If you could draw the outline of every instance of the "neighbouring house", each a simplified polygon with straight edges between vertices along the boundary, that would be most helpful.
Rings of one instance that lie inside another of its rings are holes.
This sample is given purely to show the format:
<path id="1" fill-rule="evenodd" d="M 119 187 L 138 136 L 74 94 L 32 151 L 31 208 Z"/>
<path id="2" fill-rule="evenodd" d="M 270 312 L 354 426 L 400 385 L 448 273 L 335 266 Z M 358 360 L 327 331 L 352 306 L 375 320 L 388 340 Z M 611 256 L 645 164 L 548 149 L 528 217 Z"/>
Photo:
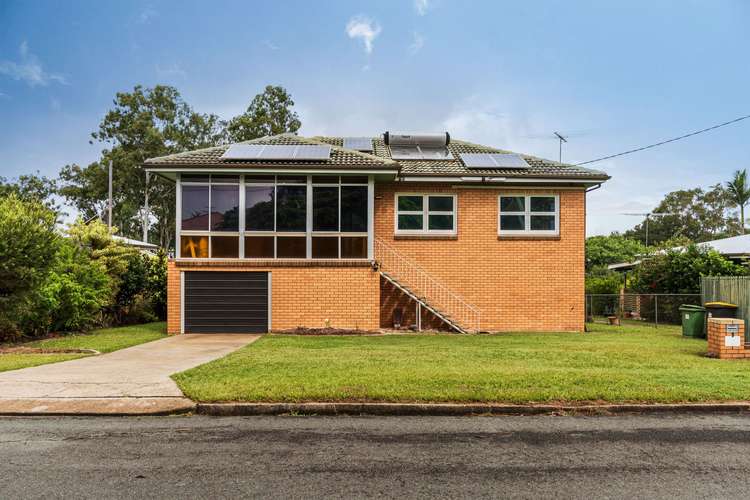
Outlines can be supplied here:
<path id="1" fill-rule="evenodd" d="M 698 243 L 696 245 L 701 248 L 711 249 L 716 251 L 725 257 L 739 264 L 747 262 L 750 258 L 750 234 L 730 237 Z M 607 268 L 611 270 L 626 273 L 632 270 L 642 262 L 642 259 L 637 259 L 631 262 L 625 262 L 610 264 Z M 680 251 L 685 247 L 680 246 L 669 249 L 673 251 Z M 658 250 L 655 254 L 664 254 L 667 250 Z"/>
<path id="2" fill-rule="evenodd" d="M 584 259 L 586 192 L 608 180 L 606 173 L 452 139 L 448 134 L 385 134 L 380 137 L 304 137 L 288 134 L 150 159 L 143 165 L 148 171 L 176 182 L 176 254 L 168 269 L 168 333 L 243 332 L 327 327 L 368 330 L 398 327 L 445 329 L 459 331 L 581 331 L 584 327 Z"/>

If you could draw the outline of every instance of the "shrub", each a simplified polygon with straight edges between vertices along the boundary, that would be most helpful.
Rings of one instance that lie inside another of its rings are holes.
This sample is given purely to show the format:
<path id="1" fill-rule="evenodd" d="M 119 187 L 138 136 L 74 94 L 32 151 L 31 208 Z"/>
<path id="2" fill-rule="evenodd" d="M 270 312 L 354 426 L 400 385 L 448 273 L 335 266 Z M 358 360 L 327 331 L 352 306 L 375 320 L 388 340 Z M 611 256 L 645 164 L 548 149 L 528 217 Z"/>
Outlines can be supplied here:
<path id="1" fill-rule="evenodd" d="M 639 293 L 658 293 L 691 294 L 700 293 L 700 276 L 742 276 L 748 274 L 748 269 L 727 259 L 714 250 L 692 244 L 682 249 L 672 249 L 660 254 L 656 254 L 645 260 L 636 268 L 630 288 Z"/>
<path id="2" fill-rule="evenodd" d="M 16 338 L 20 333 L 19 317 L 28 304 L 30 296 L 47 277 L 59 245 L 60 237 L 55 231 L 56 214 L 37 201 L 23 201 L 12 194 L 0 198 L 0 340 Z"/>
<path id="3" fill-rule="evenodd" d="M 102 264 L 91 259 L 88 251 L 66 238 L 60 244 L 52 269 L 43 285 L 33 294 L 33 305 L 24 316 L 24 324 L 26 333 L 39 335 L 51 331 L 73 331 L 86 330 L 101 322 L 101 310 L 107 304 L 110 293 L 109 278 Z"/>
<path id="4" fill-rule="evenodd" d="M 161 250 L 156 256 L 149 259 L 148 264 L 147 280 L 145 293 L 152 307 L 154 313 L 160 320 L 166 320 L 167 302 L 167 257 L 165 251 Z"/>

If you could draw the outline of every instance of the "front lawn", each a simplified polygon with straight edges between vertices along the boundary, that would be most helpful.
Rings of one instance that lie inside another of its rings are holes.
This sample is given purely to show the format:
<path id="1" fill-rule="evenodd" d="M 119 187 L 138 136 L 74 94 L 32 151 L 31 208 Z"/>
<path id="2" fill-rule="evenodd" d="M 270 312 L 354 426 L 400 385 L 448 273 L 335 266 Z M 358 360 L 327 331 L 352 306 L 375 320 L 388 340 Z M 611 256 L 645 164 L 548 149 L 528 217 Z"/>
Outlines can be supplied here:
<path id="1" fill-rule="evenodd" d="M 96 330 L 85 334 L 72 334 L 23 344 L 24 347 L 33 347 L 49 349 L 92 349 L 105 353 L 155 340 L 166 336 L 166 326 L 164 322 Z M 19 354 L 13 353 L 11 354 L 0 354 L 0 372 L 79 358 L 87 355 L 71 353 Z"/>
<path id="2" fill-rule="evenodd" d="M 681 337 L 679 328 L 667 327 L 593 325 L 593 333 L 516 333 L 492 335 L 397 335 L 372 337 L 330 336 L 323 337 L 268 335 L 226 357 L 178 374 L 173 377 L 187 396 L 198 401 L 254 401 L 277 402 L 323 401 L 462 402 L 550 402 L 557 401 L 662 402 L 740 400 L 750 399 L 750 361 L 706 359 L 706 341 Z"/>

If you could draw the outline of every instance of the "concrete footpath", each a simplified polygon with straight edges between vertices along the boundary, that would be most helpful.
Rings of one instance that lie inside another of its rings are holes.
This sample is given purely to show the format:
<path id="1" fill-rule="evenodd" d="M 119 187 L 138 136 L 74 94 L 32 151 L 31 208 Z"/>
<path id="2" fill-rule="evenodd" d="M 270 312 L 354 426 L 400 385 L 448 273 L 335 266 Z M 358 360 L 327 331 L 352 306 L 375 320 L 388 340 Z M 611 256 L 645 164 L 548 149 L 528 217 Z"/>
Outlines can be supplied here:
<path id="1" fill-rule="evenodd" d="M 259 335 L 225 334 L 187 334 L 174 336 L 101 355 L 0 373 L 0 414 L 9 415 L 69 414 L 86 415 L 100 414 L 123 415 L 164 414 L 192 411 L 196 404 L 185 397 L 169 375 L 177 373 L 224 356 L 258 339 Z"/>

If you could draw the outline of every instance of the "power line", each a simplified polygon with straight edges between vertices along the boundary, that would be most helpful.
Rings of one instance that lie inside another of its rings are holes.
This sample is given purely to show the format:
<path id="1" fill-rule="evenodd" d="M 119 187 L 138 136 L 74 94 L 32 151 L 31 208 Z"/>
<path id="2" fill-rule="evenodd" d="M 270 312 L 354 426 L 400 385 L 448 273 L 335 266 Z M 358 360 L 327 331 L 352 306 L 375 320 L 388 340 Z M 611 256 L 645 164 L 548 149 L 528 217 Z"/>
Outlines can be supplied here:
<path id="1" fill-rule="evenodd" d="M 683 139 L 726 126 L 750 118 L 750 115 L 747 115 L 725 122 L 703 129 L 696 131 L 677 137 L 642 147 L 615 154 L 594 159 L 579 163 L 575 165 L 584 165 L 605 160 L 630 154 L 652 148 Z"/>

